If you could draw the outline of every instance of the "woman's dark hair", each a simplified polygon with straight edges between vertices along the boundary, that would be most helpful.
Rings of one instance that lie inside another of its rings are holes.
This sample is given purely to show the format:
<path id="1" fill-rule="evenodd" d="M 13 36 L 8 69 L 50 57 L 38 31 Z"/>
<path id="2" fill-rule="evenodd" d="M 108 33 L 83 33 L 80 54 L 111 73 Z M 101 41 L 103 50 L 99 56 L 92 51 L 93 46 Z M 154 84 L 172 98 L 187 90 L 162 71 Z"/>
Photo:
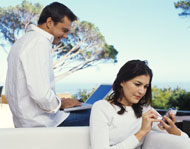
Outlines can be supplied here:
<path id="1" fill-rule="evenodd" d="M 129 81 L 130 80 L 138 76 L 143 75 L 148 75 L 150 78 L 149 86 L 148 87 L 146 93 L 142 99 L 136 104 L 133 104 L 132 107 L 135 112 L 136 117 L 138 118 L 142 116 L 142 111 L 143 105 L 151 105 L 152 103 L 152 97 L 151 84 L 153 73 L 152 75 L 152 70 L 148 67 L 147 62 L 148 61 L 135 60 L 131 60 L 124 64 L 119 71 L 115 80 L 112 86 L 113 90 L 113 92 L 110 96 L 110 97 L 109 101 L 113 104 L 114 104 L 120 107 L 121 108 L 119 112 L 118 110 L 118 114 L 122 114 L 126 111 L 124 105 L 120 103 L 120 101 L 123 96 L 123 92 L 122 87 L 120 84 L 123 82 Z"/>
<path id="2" fill-rule="evenodd" d="M 66 16 L 67 16 L 69 20 L 73 22 L 73 21 L 77 20 L 77 18 L 73 12 L 68 8 L 64 5 L 60 3 L 56 2 L 54 2 L 50 4 L 45 7 L 42 11 L 38 21 L 38 24 L 42 24 L 46 22 L 47 18 L 51 17 L 52 19 L 55 23 L 55 26 L 59 21 L 60 23 L 62 19 Z"/>

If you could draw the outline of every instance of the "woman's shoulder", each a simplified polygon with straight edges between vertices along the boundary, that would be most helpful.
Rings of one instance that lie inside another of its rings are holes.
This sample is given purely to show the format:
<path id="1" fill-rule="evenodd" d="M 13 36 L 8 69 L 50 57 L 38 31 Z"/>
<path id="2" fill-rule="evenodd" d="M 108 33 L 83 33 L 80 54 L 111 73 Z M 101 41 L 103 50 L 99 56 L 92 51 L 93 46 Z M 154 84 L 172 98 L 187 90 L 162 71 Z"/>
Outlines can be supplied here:
<path id="1" fill-rule="evenodd" d="M 102 119 L 107 121 L 108 123 L 112 118 L 116 113 L 117 113 L 115 109 L 114 105 L 112 105 L 109 101 L 105 100 L 101 100 L 96 102 L 95 102 L 92 107 L 91 114 L 91 120 L 93 120 L 97 118 L 98 119 Z"/>
<path id="2" fill-rule="evenodd" d="M 109 101 L 105 100 L 98 100 L 100 101 L 96 101 L 93 105 L 94 106 L 110 106 L 111 105 Z"/>
<path id="3" fill-rule="evenodd" d="M 105 110 L 111 109 L 109 110 L 113 109 L 113 106 L 109 101 L 105 100 L 100 100 L 96 102 L 95 102 L 92 107 L 94 109 L 107 109 Z"/>

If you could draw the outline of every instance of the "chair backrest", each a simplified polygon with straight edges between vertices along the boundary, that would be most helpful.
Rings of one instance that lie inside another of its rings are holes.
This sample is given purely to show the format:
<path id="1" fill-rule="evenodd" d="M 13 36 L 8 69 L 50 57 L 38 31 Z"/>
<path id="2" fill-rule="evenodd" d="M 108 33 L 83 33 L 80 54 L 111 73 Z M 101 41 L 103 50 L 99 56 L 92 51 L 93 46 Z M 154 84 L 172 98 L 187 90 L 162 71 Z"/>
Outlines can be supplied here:
<path id="1" fill-rule="evenodd" d="M 112 88 L 112 85 L 108 84 L 101 84 L 95 91 L 87 100 L 86 103 L 91 104 L 95 103 L 97 101 L 105 98 L 108 94 Z"/>

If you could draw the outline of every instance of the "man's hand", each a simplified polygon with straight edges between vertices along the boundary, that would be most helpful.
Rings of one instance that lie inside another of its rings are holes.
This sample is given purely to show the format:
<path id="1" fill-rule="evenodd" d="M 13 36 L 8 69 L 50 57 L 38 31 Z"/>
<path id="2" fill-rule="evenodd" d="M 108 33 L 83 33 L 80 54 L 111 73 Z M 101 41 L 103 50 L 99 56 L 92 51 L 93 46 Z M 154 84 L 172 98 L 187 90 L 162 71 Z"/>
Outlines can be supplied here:
<path id="1" fill-rule="evenodd" d="M 70 108 L 76 106 L 80 106 L 81 105 L 81 101 L 80 103 L 77 99 L 67 98 L 61 98 L 61 109 Z"/>

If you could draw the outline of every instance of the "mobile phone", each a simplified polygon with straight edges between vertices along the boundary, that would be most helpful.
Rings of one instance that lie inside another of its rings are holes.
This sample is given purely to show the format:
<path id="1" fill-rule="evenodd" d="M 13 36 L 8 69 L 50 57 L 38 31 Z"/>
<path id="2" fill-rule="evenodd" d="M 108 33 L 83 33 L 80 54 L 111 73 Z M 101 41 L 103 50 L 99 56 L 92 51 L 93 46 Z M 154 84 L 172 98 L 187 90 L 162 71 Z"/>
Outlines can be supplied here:
<path id="1" fill-rule="evenodd" d="M 170 118 L 171 118 L 169 115 L 170 112 L 175 115 L 177 114 L 177 109 L 175 108 L 169 108 L 165 115 Z M 164 117 L 162 117 L 162 120 L 166 123 L 168 124 Z M 161 122 L 160 125 L 161 126 L 163 126 Z"/>

